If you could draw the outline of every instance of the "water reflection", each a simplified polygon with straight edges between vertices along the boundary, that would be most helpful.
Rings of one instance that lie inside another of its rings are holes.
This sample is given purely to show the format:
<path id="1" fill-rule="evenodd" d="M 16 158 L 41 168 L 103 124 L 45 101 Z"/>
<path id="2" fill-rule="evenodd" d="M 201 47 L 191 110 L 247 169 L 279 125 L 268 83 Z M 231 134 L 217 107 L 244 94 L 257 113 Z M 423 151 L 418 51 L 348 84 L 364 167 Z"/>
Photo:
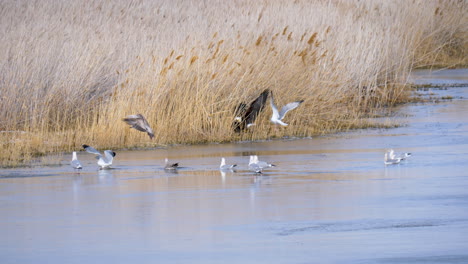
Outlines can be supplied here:
<path id="1" fill-rule="evenodd" d="M 168 175 L 176 175 L 178 174 L 178 170 L 176 169 L 168 170 L 170 169 L 164 169 L 164 172 Z"/>
<path id="2" fill-rule="evenodd" d="M 111 184 L 115 183 L 114 177 L 113 173 L 115 169 L 105 169 L 101 170 L 98 170 L 98 175 L 99 183 L 104 184 Z"/>

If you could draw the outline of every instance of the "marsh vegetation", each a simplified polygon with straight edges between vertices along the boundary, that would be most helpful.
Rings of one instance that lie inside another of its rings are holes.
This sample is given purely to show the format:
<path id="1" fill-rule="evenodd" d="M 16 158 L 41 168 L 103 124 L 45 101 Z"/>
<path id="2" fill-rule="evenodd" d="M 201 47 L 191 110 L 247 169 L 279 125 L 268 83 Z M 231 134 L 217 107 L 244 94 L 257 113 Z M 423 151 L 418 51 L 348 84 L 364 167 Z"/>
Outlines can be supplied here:
<path id="1" fill-rule="evenodd" d="M 59 151 L 73 151 L 85 143 L 101 148 L 151 147 L 163 144 L 217 142 L 261 139 L 286 136 L 307 136 L 373 125 L 361 118 L 379 113 L 385 108 L 407 100 L 410 91 L 407 84 L 408 75 L 413 68 L 435 65 L 454 66 L 467 64 L 467 3 L 463 1 L 286 1 L 130 1 L 13 1 L 7 0 L 0 3 L 0 112 L 1 165 L 7 166 L 30 161 L 33 157 Z M 288 114 L 288 128 L 276 130 L 269 121 L 271 110 L 268 106 L 258 118 L 255 128 L 245 133 L 235 133 L 231 127 L 235 108 L 240 102 L 250 101 L 266 88 L 274 91 L 278 105 L 304 99 L 302 106 Z M 154 139 L 130 129 L 121 119 L 126 115 L 142 113 L 154 129 Z"/>

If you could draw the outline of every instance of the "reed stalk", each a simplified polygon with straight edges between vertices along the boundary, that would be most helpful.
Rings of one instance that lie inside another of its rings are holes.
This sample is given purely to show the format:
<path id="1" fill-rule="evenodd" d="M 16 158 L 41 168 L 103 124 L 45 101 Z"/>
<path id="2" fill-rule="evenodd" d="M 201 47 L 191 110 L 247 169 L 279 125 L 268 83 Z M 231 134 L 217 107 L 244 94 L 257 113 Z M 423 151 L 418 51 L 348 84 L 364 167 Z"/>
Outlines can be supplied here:
<path id="1" fill-rule="evenodd" d="M 38 156 L 57 152 L 78 150 L 83 143 L 99 148 L 120 148 L 149 147 L 180 143 L 188 144 L 261 139 L 288 136 L 308 136 L 371 126 L 362 119 L 408 99 L 409 91 L 407 81 L 410 71 L 416 67 L 467 65 L 467 4 L 463 1 L 383 1 L 353 1 L 343 0 L 321 1 L 258 1 L 248 0 L 226 1 L 118 1 L 50 0 L 28 1 L 4 0 L 0 5 L 0 140 L 0 165 L 13 166 L 29 162 Z M 255 128 L 239 135 L 231 129 L 235 107 L 241 102 L 249 102 L 266 88 L 274 91 L 278 106 L 300 98 L 306 101 L 287 116 L 288 128 L 275 129 L 269 121 L 271 111 L 268 106 L 257 120 Z M 127 115 L 138 113 L 145 115 L 155 131 L 155 137 L 151 142 L 146 134 L 130 129 L 121 119 Z"/>

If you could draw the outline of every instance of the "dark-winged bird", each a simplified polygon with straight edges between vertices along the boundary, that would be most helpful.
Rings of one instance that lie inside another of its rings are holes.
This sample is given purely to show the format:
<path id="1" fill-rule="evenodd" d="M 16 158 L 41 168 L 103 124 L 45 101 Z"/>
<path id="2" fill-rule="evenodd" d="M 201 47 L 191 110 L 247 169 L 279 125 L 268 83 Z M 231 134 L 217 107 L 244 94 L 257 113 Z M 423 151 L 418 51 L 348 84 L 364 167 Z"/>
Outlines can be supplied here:
<path id="1" fill-rule="evenodd" d="M 178 169 L 178 163 L 171 163 L 173 164 L 169 163 L 169 162 L 168 158 L 165 158 L 165 165 L 164 169 L 167 170 L 174 170 Z"/>
<path id="2" fill-rule="evenodd" d="M 121 119 L 133 128 L 139 131 L 147 133 L 151 140 L 154 136 L 154 133 L 152 129 L 147 121 L 143 115 L 139 114 L 135 115 L 130 115 L 125 118 Z"/>
<path id="3" fill-rule="evenodd" d="M 254 125 L 255 120 L 259 114 L 264 108 L 268 97 L 269 91 L 267 88 L 248 106 L 244 103 L 240 103 L 238 107 L 236 108 L 235 113 L 236 117 L 233 124 L 235 132 L 239 132 L 253 125 Z"/>

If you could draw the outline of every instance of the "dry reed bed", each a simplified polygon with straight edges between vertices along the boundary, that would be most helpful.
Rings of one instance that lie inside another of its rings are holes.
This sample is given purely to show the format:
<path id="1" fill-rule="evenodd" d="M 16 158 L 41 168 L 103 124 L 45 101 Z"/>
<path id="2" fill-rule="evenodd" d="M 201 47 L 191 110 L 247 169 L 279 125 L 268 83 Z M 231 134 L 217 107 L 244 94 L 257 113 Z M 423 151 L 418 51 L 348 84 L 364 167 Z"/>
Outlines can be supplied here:
<path id="1" fill-rule="evenodd" d="M 407 99 L 406 80 L 411 69 L 424 63 L 439 61 L 436 55 L 452 44 L 456 49 L 466 47 L 466 2 L 460 1 L 294 1 L 142 1 L 138 2 L 118 1 L 45 1 L 3 1 L 0 5 L 0 90 L 0 139 L 3 145 L 0 154 L 0 163 L 5 166 L 28 162 L 36 156 L 53 152 L 77 150 L 83 142 L 101 148 L 149 147 L 163 144 L 213 142 L 260 139 L 285 136 L 305 136 L 369 126 L 364 117 Z M 274 91 L 278 105 L 302 98 L 306 102 L 287 116 L 289 127 L 277 130 L 268 121 L 271 111 L 268 106 L 257 122 L 255 129 L 239 135 L 232 131 L 233 109 L 242 101 L 249 102 L 267 87 Z M 130 130 L 121 120 L 125 115 L 143 113 L 154 127 L 156 136 L 151 142 L 145 134 Z"/>

